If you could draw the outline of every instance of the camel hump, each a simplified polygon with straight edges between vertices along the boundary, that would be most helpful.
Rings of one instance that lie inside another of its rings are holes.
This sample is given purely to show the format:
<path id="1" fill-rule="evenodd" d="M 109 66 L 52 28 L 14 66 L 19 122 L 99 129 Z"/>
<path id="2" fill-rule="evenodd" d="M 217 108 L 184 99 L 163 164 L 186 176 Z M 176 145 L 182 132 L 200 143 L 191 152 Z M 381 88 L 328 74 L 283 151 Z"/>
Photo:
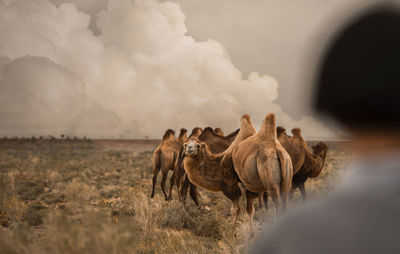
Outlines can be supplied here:
<path id="1" fill-rule="evenodd" d="M 188 137 L 197 137 L 202 133 L 202 129 L 200 127 L 197 127 L 193 128 L 190 136 Z"/>
<path id="2" fill-rule="evenodd" d="M 302 137 L 300 128 L 293 128 L 291 131 L 293 135 L 294 136 L 298 137 Z"/>
<path id="3" fill-rule="evenodd" d="M 259 133 L 260 135 L 265 137 L 268 139 L 274 139 L 277 137 L 276 132 L 276 119 L 274 114 L 272 113 L 271 113 L 266 116 L 262 125 L 259 131 Z"/>
<path id="4" fill-rule="evenodd" d="M 215 132 L 213 133 L 223 136 L 225 135 L 221 128 L 216 128 L 213 130 Z"/>
<path id="5" fill-rule="evenodd" d="M 250 119 L 250 115 L 248 114 L 244 114 L 241 118 L 241 120 L 243 120 L 252 121 Z"/>
<path id="6" fill-rule="evenodd" d="M 203 131 L 203 133 L 214 133 L 213 129 L 210 127 L 206 127 Z"/>
<path id="7" fill-rule="evenodd" d="M 165 133 L 162 140 L 165 141 L 169 140 L 173 138 L 175 134 L 174 130 L 170 129 L 168 129 Z"/>
<path id="8" fill-rule="evenodd" d="M 187 129 L 183 128 L 181 128 L 180 131 L 180 135 L 185 134 L 183 133 L 187 133 Z"/>
<path id="9" fill-rule="evenodd" d="M 284 127 L 280 126 L 278 126 L 277 129 L 277 135 L 278 137 L 283 134 L 286 133 L 286 129 Z"/>
<path id="10" fill-rule="evenodd" d="M 275 125 L 276 119 L 275 114 L 271 113 L 267 115 L 266 114 L 265 121 L 265 122 L 269 123 L 271 125 Z M 274 127 L 275 129 L 275 126 Z"/>

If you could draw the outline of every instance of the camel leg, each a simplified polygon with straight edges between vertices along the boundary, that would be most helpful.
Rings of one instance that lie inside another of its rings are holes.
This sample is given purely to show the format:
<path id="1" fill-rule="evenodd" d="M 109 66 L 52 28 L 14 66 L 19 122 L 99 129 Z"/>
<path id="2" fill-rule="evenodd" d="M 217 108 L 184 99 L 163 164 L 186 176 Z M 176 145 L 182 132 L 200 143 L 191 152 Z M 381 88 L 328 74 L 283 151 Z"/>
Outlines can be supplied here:
<path id="1" fill-rule="evenodd" d="M 161 188 L 165 198 L 165 200 L 168 200 L 167 194 L 165 190 L 165 185 L 168 174 L 169 169 L 164 167 L 162 169 L 162 173 Z"/>
<path id="2" fill-rule="evenodd" d="M 227 186 L 222 190 L 225 196 L 226 196 L 231 200 L 232 204 L 232 212 L 233 216 L 234 224 L 236 224 L 237 220 L 238 215 L 239 217 L 240 211 L 240 206 L 239 204 L 240 198 L 242 194 L 241 190 L 237 184 L 235 184 L 228 187 L 229 186 Z"/>
<path id="3" fill-rule="evenodd" d="M 151 198 L 155 197 L 154 196 L 155 191 L 155 187 L 157 179 L 157 177 L 159 173 L 161 166 L 160 168 L 160 164 L 156 164 L 153 169 L 153 177 L 152 182 L 153 186 L 152 187 L 152 191 Z"/>
<path id="4" fill-rule="evenodd" d="M 286 211 L 287 206 L 288 194 L 286 191 L 282 191 L 280 194 L 280 197 L 282 205 L 282 213 L 285 213 Z"/>
<path id="5" fill-rule="evenodd" d="M 172 200 L 172 191 L 176 178 L 176 171 L 174 170 L 173 169 L 173 173 L 170 179 L 170 185 L 169 194 L 167 199 L 168 201 Z"/>
<path id="6" fill-rule="evenodd" d="M 292 183 L 292 186 L 289 193 L 289 199 L 292 201 L 294 194 L 295 191 L 298 186 L 297 184 Z"/>
<path id="7" fill-rule="evenodd" d="M 256 210 L 262 209 L 262 195 L 264 194 L 260 193 L 258 196 L 258 200 L 259 204 L 255 209 Z"/>
<path id="8" fill-rule="evenodd" d="M 199 202 L 198 199 L 197 186 L 194 186 L 196 185 L 190 183 L 190 195 L 193 201 L 195 202 L 196 206 L 200 208 Z"/>
<path id="9" fill-rule="evenodd" d="M 178 169 L 175 169 L 176 173 L 175 184 L 176 182 L 177 191 L 179 200 L 181 200 L 182 196 L 181 198 L 181 191 L 180 193 L 182 182 L 182 175 L 181 175 L 179 171 L 178 173 Z"/>
<path id="10" fill-rule="evenodd" d="M 264 192 L 262 197 L 263 199 L 266 211 L 268 211 L 268 192 L 266 192 L 268 191 Z"/>
<path id="11" fill-rule="evenodd" d="M 180 192 L 180 198 L 184 206 L 186 207 L 186 198 L 188 189 L 190 185 L 190 183 L 186 174 L 183 177 L 183 181 L 180 187 L 179 194 Z"/>
<path id="12" fill-rule="evenodd" d="M 279 189 L 278 187 L 273 187 L 271 190 L 271 197 L 274 204 L 275 210 L 275 218 L 277 218 L 280 212 L 281 204 L 281 199 Z"/>
<path id="13" fill-rule="evenodd" d="M 307 196 L 304 184 L 304 182 L 303 182 L 298 185 L 298 186 L 302 195 L 303 200 L 306 201 L 307 201 Z"/>
<path id="14" fill-rule="evenodd" d="M 240 206 L 239 202 L 240 200 L 238 197 L 237 199 L 231 200 L 232 204 L 231 210 L 232 210 L 233 217 L 233 221 L 234 225 L 236 225 L 238 216 L 239 216 L 240 212 Z"/>
<path id="15" fill-rule="evenodd" d="M 250 233 L 252 237 L 254 234 L 254 227 L 253 223 L 254 209 L 253 200 L 260 196 L 258 195 L 260 194 L 246 190 L 246 198 L 247 202 L 246 207 L 246 212 L 248 216 L 249 220 L 250 228 Z"/>

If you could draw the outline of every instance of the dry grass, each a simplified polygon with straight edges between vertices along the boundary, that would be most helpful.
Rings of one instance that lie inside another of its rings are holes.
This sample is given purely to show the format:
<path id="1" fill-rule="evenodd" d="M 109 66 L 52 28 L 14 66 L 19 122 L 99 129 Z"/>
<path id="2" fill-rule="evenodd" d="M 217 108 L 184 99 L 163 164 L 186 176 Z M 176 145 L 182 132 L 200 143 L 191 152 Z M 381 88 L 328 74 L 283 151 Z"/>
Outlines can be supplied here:
<path id="1" fill-rule="evenodd" d="M 113 150 L 114 143 L 108 146 L 96 144 L 96 141 L 24 140 L 2 140 L 0 144 L 0 248 L 2 253 L 207 253 L 211 252 L 224 253 L 245 253 L 255 239 L 248 236 L 247 220 L 243 211 L 236 229 L 229 214 L 230 203 L 223 195 L 201 191 L 201 201 L 204 209 L 198 210 L 189 199 L 189 206 L 186 211 L 177 200 L 175 188 L 172 202 L 164 202 L 158 183 L 155 198 L 150 200 L 152 170 L 151 165 L 151 151 L 139 152 L 137 148 L 131 150 L 128 143 Z M 325 169 L 319 178 L 311 180 L 306 184 L 311 197 L 328 192 L 338 183 L 345 168 L 343 160 L 347 154 L 335 149 L 330 151 Z M 256 212 L 255 219 L 258 226 L 263 223 L 273 223 L 272 211 L 266 214 L 263 209 Z M 297 192 L 292 206 L 301 202 Z"/>

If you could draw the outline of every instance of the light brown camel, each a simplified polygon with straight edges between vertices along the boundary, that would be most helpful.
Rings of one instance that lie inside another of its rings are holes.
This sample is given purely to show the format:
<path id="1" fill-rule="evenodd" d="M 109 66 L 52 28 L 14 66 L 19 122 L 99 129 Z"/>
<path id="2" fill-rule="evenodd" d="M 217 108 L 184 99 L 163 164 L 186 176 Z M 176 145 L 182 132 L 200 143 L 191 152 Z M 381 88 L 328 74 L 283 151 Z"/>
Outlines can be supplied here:
<path id="1" fill-rule="evenodd" d="M 251 232 L 254 232 L 253 225 L 253 218 L 254 212 L 253 201 L 262 193 L 268 191 L 271 195 L 277 215 L 282 208 L 283 212 L 286 208 L 287 197 L 290 190 L 293 173 L 293 168 L 290 156 L 280 143 L 277 138 L 275 116 L 274 114 L 268 114 L 265 119 L 259 131 L 238 144 L 233 149 L 233 153 L 232 158 L 235 171 L 246 190 L 247 207 L 246 211 L 249 217 Z"/>
<path id="2" fill-rule="evenodd" d="M 206 127 L 203 131 L 198 137 L 199 141 L 204 142 L 212 153 L 220 153 L 226 150 L 233 141 L 239 132 L 239 129 L 226 136 L 222 136 L 214 133 L 213 129 L 210 127 Z M 183 163 L 185 155 L 183 149 L 179 154 L 176 167 L 175 166 L 176 176 L 177 187 L 181 186 L 178 192 L 180 200 L 185 204 L 186 201 L 187 191 L 190 185 L 190 195 L 198 207 L 199 206 L 197 195 L 198 194 L 196 185 L 191 184 L 189 179 L 185 173 L 184 167 Z"/>
<path id="3" fill-rule="evenodd" d="M 162 174 L 161 185 L 162 190 L 166 200 L 169 200 L 165 191 L 165 184 L 169 170 L 174 170 L 175 162 L 178 154 L 183 144 L 187 139 L 187 130 L 183 128 L 180 131 L 179 137 L 177 138 L 174 137 L 175 132 L 171 129 L 168 129 L 165 133 L 159 146 L 154 150 L 152 163 L 153 169 L 153 177 L 152 182 L 153 182 L 151 198 L 154 198 L 155 187 L 159 171 L 161 170 Z M 171 176 L 170 196 L 171 196 L 172 187 L 175 181 Z"/>
<path id="4" fill-rule="evenodd" d="M 214 131 L 214 133 L 218 135 L 225 136 L 225 135 L 221 128 L 215 128 Z"/>
<path id="5" fill-rule="evenodd" d="M 230 157 L 223 158 L 227 153 L 213 153 L 205 142 L 203 142 L 198 138 L 191 138 L 184 144 L 183 148 L 185 156 L 183 162 L 184 169 L 190 182 L 195 185 L 203 188 L 209 191 L 216 192 L 222 192 L 231 200 L 233 207 L 236 211 L 234 214 L 235 223 L 240 210 L 239 204 L 239 200 L 241 196 L 241 191 L 238 185 L 238 178 L 233 168 L 233 164 Z M 242 117 L 241 122 L 241 130 L 238 135 L 239 140 L 244 135 L 246 128 L 242 128 L 250 118 L 246 117 Z M 226 150 L 230 156 L 230 149 Z M 222 163 L 226 165 L 225 167 L 221 167 Z M 224 163 L 221 162 L 225 159 Z"/>

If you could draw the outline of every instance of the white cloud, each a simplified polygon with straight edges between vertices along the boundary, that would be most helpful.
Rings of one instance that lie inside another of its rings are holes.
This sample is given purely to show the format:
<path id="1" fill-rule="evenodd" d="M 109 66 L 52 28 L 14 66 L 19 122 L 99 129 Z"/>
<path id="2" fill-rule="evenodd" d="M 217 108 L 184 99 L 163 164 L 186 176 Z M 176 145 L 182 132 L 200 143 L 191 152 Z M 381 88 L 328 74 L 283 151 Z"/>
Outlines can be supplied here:
<path id="1" fill-rule="evenodd" d="M 98 13 L 96 23 L 101 33 L 96 37 L 89 28 L 91 15 L 80 11 L 71 3 L 61 4 L 57 7 L 46 0 L 16 0 L 9 3 L 0 0 L 0 55 L 9 58 L 6 69 L 11 68 L 14 72 L 3 72 L 0 76 L 0 91 L 3 96 L 24 94 L 26 99 L 39 98 L 44 104 L 27 107 L 15 100 L 12 107 L 8 106 L 0 108 L 0 115 L 10 116 L 0 126 L 0 132 L 14 131 L 10 125 L 16 125 L 15 130 L 32 134 L 53 131 L 67 130 L 72 134 L 99 136 L 123 135 L 131 137 L 160 137 L 166 128 L 220 126 L 227 132 L 237 128 L 241 114 L 249 113 L 257 124 L 261 121 L 267 112 L 275 112 L 281 123 L 289 127 L 299 126 L 306 130 L 310 121 L 314 129 L 309 132 L 313 138 L 332 136 L 332 132 L 310 120 L 296 122 L 288 117 L 275 102 L 278 96 L 278 83 L 273 77 L 252 72 L 247 78 L 243 78 L 241 72 L 232 64 L 229 54 L 221 44 L 213 40 L 198 42 L 186 34 L 185 17 L 178 4 L 167 2 L 161 3 L 155 0 L 111 0 L 106 8 Z M 31 128 L 30 121 L 11 112 L 22 112 L 34 119 L 41 129 Z M 63 119 L 53 117 L 68 108 Z M 83 117 L 77 115 L 81 108 L 85 112 Z M 56 100 L 48 94 L 57 94 Z M 32 58 L 23 56 L 35 56 L 44 58 Z M 104 126 L 95 130 L 93 126 Z"/>

